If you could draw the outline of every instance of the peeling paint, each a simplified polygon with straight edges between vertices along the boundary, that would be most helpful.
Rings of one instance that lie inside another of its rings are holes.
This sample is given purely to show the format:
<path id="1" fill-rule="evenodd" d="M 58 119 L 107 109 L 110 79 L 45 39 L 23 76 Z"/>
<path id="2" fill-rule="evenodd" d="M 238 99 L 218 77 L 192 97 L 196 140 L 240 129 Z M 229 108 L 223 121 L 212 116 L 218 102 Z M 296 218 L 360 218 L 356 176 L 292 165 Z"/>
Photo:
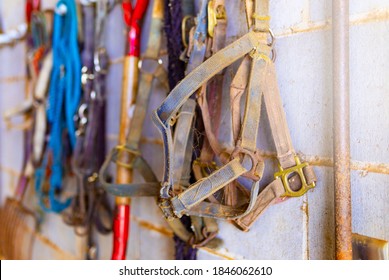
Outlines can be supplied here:
<path id="1" fill-rule="evenodd" d="M 153 224 L 147 221 L 139 219 L 138 217 L 133 216 L 132 219 L 133 221 L 138 223 L 140 227 L 142 227 L 148 230 L 157 232 L 165 236 L 171 237 L 172 239 L 173 235 L 173 232 L 169 229 L 156 225 Z"/>

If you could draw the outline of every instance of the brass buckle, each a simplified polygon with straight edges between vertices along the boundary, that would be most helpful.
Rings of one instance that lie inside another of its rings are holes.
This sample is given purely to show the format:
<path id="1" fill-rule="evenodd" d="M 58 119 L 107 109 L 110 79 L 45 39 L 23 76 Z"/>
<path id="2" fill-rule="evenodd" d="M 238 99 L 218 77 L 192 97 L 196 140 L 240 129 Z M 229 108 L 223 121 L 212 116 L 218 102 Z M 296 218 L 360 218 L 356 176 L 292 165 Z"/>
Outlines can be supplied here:
<path id="1" fill-rule="evenodd" d="M 216 163 L 216 162 L 213 161 L 209 162 L 203 162 L 199 159 L 195 159 L 197 160 L 194 160 L 192 166 L 199 166 L 201 170 L 203 177 L 207 177 L 208 176 L 213 172 L 216 170 L 220 169 L 219 168 Z M 211 172 L 208 172 L 209 171 Z"/>
<path id="2" fill-rule="evenodd" d="M 133 163 L 135 159 L 136 158 L 140 156 L 140 152 L 132 149 L 128 147 L 125 145 L 119 145 L 114 148 L 115 149 L 117 153 L 113 159 L 112 157 L 112 162 L 116 163 L 119 166 L 129 169 L 133 169 Z M 119 160 L 118 158 L 121 153 L 122 153 L 125 152 L 132 156 L 133 158 L 134 159 L 129 159 L 130 163 L 126 163 Z"/>
<path id="3" fill-rule="evenodd" d="M 214 35 L 214 29 L 217 24 L 217 20 L 223 20 L 227 19 L 227 14 L 224 6 L 220 5 L 215 8 L 213 8 L 214 4 L 214 1 L 212 0 L 208 2 L 208 33 L 210 37 L 213 37 Z"/>
<path id="4" fill-rule="evenodd" d="M 190 15 L 188 15 L 184 17 L 181 24 L 181 36 L 182 42 L 185 48 L 187 48 L 189 45 L 189 38 L 187 38 L 189 33 L 190 33 L 191 28 L 194 26 L 194 17 Z M 190 22 L 191 21 L 193 22 Z"/>
<path id="5" fill-rule="evenodd" d="M 279 165 L 280 170 L 274 174 L 275 179 L 281 178 L 285 191 L 286 192 L 282 195 L 285 196 L 294 197 L 298 197 L 303 195 L 309 190 L 315 187 L 315 181 L 310 184 L 307 183 L 303 170 L 303 168 L 307 167 L 309 165 L 307 162 L 301 163 L 299 158 L 296 155 L 295 158 L 296 165 L 287 169 L 284 169 L 280 166 Z M 298 174 L 301 180 L 302 185 L 300 189 L 297 191 L 292 190 L 289 184 L 288 177 L 294 173 Z"/>

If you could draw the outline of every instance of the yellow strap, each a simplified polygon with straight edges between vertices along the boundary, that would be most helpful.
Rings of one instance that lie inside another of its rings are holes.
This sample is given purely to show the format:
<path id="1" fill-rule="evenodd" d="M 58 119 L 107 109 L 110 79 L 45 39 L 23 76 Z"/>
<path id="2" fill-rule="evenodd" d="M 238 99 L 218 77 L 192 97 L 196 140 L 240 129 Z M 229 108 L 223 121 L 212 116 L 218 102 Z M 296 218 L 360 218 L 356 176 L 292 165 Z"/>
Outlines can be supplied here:
<path id="1" fill-rule="evenodd" d="M 270 21 L 271 17 L 268 15 L 269 16 L 264 16 L 258 15 L 258 14 L 254 12 L 252 16 L 252 18 L 257 20 L 264 21 Z"/>

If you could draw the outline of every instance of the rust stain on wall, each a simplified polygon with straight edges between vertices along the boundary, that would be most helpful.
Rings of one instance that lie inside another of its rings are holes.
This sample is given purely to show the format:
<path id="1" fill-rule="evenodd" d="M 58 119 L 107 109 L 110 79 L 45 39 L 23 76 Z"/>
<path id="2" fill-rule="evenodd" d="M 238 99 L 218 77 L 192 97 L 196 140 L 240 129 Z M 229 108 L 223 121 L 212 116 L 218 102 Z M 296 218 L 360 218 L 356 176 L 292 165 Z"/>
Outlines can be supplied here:
<path id="1" fill-rule="evenodd" d="M 43 235 L 36 231 L 35 236 L 38 239 L 49 248 L 51 249 L 60 256 L 60 258 L 68 260 L 75 260 L 78 259 L 74 256 L 64 251 L 57 245 L 53 242 L 47 237 Z"/>
<path id="2" fill-rule="evenodd" d="M 330 19 L 323 22 L 305 22 L 301 25 L 294 26 L 290 27 L 287 31 L 283 31 L 274 35 L 279 38 L 302 33 L 306 33 L 325 30 L 329 30 L 332 24 Z M 350 20 L 350 25 L 359 25 L 374 22 L 389 21 L 389 10 L 382 10 L 380 11 L 374 11 L 367 13 L 359 15 L 353 15 Z"/>
<path id="3" fill-rule="evenodd" d="M 133 221 L 138 223 L 140 227 L 144 228 L 145 229 L 157 232 L 165 236 L 169 237 L 173 237 L 173 232 L 170 230 L 166 228 L 161 226 L 155 225 L 145 220 L 142 220 L 134 216 L 132 216 L 132 219 Z"/>
<path id="4" fill-rule="evenodd" d="M 351 170 L 358 170 L 375 173 L 385 174 L 389 174 L 389 164 L 385 163 L 374 163 L 364 162 L 353 160 L 351 160 L 351 164 L 350 166 Z M 333 167 L 334 164 L 332 159 L 330 158 L 325 157 L 313 156 L 301 155 L 301 156 L 304 160 L 309 162 L 311 164 L 316 166 L 320 166 Z"/>
<path id="5" fill-rule="evenodd" d="M 235 259 L 231 257 L 214 250 L 204 247 L 199 250 L 203 250 L 211 254 L 227 260 L 235 260 Z"/>
<path id="6" fill-rule="evenodd" d="M 304 235 L 305 241 L 305 250 L 304 254 L 305 254 L 304 258 L 308 260 L 310 259 L 309 237 L 309 210 L 308 197 L 306 194 L 304 197 L 303 205 L 302 203 L 301 210 L 303 211 L 304 215 L 304 225 L 305 237 Z"/>
<path id="7" fill-rule="evenodd" d="M 8 174 L 9 176 L 14 177 L 19 177 L 21 173 L 11 168 L 5 167 L 0 165 L 0 172 L 3 172 Z"/>
<path id="8" fill-rule="evenodd" d="M 17 76 L 13 77 L 6 77 L 0 78 L 0 83 L 10 84 L 11 83 L 23 82 L 27 81 L 27 77 L 23 76 Z"/>
<path id="9" fill-rule="evenodd" d="M 374 173 L 389 174 L 389 163 L 374 163 L 351 160 L 350 166 L 351 170 L 356 170 Z M 334 165 L 333 159 L 328 157 L 324 157 L 307 155 L 299 154 L 302 160 L 305 161 L 314 166 L 333 167 Z M 261 151 L 261 156 L 265 158 L 271 158 L 275 159 L 277 155 L 273 152 L 265 151 Z"/>
<path id="10" fill-rule="evenodd" d="M 360 16 L 361 15 L 352 16 L 350 22 L 352 25 L 356 25 L 368 23 L 372 22 L 389 21 L 389 10 L 377 10 L 362 15 Z"/>

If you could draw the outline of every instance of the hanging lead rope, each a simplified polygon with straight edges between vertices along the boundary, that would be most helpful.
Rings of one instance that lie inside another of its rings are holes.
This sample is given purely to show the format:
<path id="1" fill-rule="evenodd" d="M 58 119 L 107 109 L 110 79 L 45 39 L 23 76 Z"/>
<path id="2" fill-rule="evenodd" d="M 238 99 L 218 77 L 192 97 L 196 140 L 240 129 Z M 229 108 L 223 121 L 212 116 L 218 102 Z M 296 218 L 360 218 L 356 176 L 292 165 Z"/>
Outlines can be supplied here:
<path id="1" fill-rule="evenodd" d="M 40 203 L 43 209 L 47 211 L 61 212 L 70 205 L 71 200 L 60 201 L 56 195 L 62 191 L 63 181 L 65 170 L 63 165 L 71 154 L 76 142 L 76 133 L 74 121 L 74 116 L 77 110 L 80 99 L 81 81 L 81 66 L 77 38 L 78 38 L 76 5 L 74 0 L 60 0 L 56 5 L 53 34 L 53 64 L 48 101 L 48 107 L 47 114 L 50 127 L 50 135 L 48 144 L 48 148 L 44 157 L 43 164 L 36 173 L 36 188 L 37 192 L 40 197 Z M 49 175 L 49 187 L 44 183 Z"/>
<path id="2" fill-rule="evenodd" d="M 108 15 L 109 0 L 100 0 L 96 3 L 83 1 L 82 9 L 83 13 L 84 45 L 82 56 L 83 67 L 82 72 L 83 100 L 78 111 L 77 142 L 73 155 L 72 167 L 77 179 L 77 192 L 68 210 L 63 213 L 64 222 L 74 227 L 77 239 L 85 241 L 77 243 L 79 250 L 77 256 L 82 259 L 96 259 L 97 248 L 93 233 L 95 228 L 101 234 L 107 234 L 111 232 L 113 214 L 104 189 L 99 186 L 97 173 L 104 160 L 106 147 L 105 135 L 105 107 L 106 103 L 105 78 L 108 71 L 108 57 L 105 47 L 104 39 L 105 21 Z"/>
<path id="3" fill-rule="evenodd" d="M 126 144 L 126 137 L 127 133 L 134 109 L 134 105 L 138 89 L 138 66 L 140 50 L 141 21 L 148 5 L 149 0 L 138 0 L 134 8 L 129 0 L 124 0 L 122 4 L 125 23 L 129 29 L 128 38 L 128 52 L 124 60 L 123 79 L 121 102 L 122 105 L 121 110 L 119 138 L 119 145 Z M 129 230 L 130 206 L 130 199 L 126 198 L 116 197 L 116 210 L 113 228 L 114 234 L 112 259 L 120 260 L 125 259 Z M 132 170 L 122 166 L 117 166 L 117 179 L 118 183 L 128 183 L 132 181 Z"/>

